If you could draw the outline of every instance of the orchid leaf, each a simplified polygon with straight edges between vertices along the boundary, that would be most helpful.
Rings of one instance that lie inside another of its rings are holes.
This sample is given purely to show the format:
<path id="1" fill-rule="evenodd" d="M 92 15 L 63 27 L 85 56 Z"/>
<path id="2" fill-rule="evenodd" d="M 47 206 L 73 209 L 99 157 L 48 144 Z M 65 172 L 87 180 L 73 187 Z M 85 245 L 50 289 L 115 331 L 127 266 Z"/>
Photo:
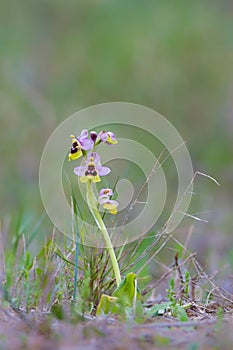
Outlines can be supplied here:
<path id="1" fill-rule="evenodd" d="M 106 314 L 113 313 L 111 314 L 125 315 L 126 308 L 132 308 L 132 309 L 136 306 L 136 302 L 140 299 L 140 294 L 137 288 L 136 278 L 136 274 L 130 272 L 121 283 L 118 288 L 114 291 L 112 296 L 110 296 L 103 294 L 98 305 L 96 314 L 99 315 L 103 313 Z"/>
<path id="2" fill-rule="evenodd" d="M 118 299 L 117 297 L 113 297 L 105 294 L 102 294 L 100 300 L 100 301 L 97 308 L 96 315 L 106 314 L 115 313 L 117 312 L 117 303 Z"/>
<path id="3" fill-rule="evenodd" d="M 140 295 L 137 289 L 136 282 L 136 274 L 132 272 L 130 273 L 129 273 L 121 283 L 117 289 L 113 292 L 113 296 L 117 297 L 127 306 L 132 307 L 136 297 L 137 299 Z"/>

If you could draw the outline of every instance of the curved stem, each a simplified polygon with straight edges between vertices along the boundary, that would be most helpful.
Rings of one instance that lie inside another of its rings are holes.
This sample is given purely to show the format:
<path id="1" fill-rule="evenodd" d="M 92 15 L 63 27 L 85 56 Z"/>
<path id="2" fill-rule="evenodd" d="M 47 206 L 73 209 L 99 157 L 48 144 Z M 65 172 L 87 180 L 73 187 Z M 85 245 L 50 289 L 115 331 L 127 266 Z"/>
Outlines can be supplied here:
<path id="1" fill-rule="evenodd" d="M 110 238 L 106 227 L 103 221 L 99 211 L 97 208 L 97 201 L 93 192 L 91 185 L 91 181 L 88 181 L 86 185 L 87 185 L 87 202 L 90 210 L 94 218 L 97 225 L 101 231 L 102 234 L 106 244 L 106 248 L 108 251 L 112 264 L 116 280 L 117 287 L 118 286 L 119 286 L 121 282 L 121 278 L 119 266 L 116 257 L 115 252 L 113 248 L 112 243 Z"/>

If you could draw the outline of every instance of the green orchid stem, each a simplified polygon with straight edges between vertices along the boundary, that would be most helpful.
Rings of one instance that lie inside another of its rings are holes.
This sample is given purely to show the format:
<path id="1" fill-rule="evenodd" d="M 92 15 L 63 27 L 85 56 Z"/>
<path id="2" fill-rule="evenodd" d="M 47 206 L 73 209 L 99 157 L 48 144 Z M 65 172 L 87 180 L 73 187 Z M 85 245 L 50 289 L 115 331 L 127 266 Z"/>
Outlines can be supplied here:
<path id="1" fill-rule="evenodd" d="M 86 183 L 87 189 L 87 202 L 90 210 L 95 220 L 97 225 L 101 231 L 102 234 L 106 244 L 106 248 L 108 251 L 112 264 L 116 280 L 117 287 L 118 286 L 119 286 L 121 282 L 121 278 L 119 266 L 116 257 L 115 252 L 113 248 L 112 243 L 105 225 L 103 221 L 99 211 L 97 208 L 97 201 L 95 196 L 93 192 L 91 181 L 90 180 Z"/>

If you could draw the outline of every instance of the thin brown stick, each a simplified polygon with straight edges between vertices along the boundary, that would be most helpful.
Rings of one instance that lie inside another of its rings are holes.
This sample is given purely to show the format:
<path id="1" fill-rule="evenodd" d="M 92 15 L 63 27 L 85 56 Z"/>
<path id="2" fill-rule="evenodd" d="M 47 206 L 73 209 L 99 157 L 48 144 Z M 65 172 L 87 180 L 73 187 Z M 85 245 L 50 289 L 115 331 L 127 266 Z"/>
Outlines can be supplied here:
<path id="1" fill-rule="evenodd" d="M 141 294 L 144 295 L 145 295 L 153 289 L 157 287 L 161 282 L 173 272 L 177 269 L 176 268 L 175 266 L 172 270 L 170 270 L 161 276 L 157 281 L 152 284 L 151 284 L 146 288 L 143 290 Z M 193 253 L 183 261 L 180 265 L 181 266 L 185 264 L 194 257 L 197 253 Z"/>
<path id="2" fill-rule="evenodd" d="M 178 273 L 179 277 L 179 279 L 182 285 L 184 284 L 184 280 L 183 277 L 179 263 L 178 258 L 178 251 L 175 255 L 175 263 L 176 269 Z"/>

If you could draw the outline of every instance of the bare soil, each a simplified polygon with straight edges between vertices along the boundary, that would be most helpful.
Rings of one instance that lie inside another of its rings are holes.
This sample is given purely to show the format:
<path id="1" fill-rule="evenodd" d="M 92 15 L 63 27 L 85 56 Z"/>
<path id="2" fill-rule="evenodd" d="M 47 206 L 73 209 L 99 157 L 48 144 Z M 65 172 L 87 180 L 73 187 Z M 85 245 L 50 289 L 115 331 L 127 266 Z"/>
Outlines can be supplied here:
<path id="1" fill-rule="evenodd" d="M 182 322 L 164 317 L 157 317 L 152 319 L 152 321 L 140 325 L 132 322 L 125 324 L 110 318 L 100 319 L 95 319 L 74 324 L 68 321 L 62 321 L 56 320 L 48 315 L 35 312 L 31 312 L 27 314 L 16 312 L 9 308 L 0 308 L 0 350 L 10 349 L 39 350 L 68 350 L 79 349 L 88 350 L 101 349 L 105 350 L 110 349 L 118 350 L 129 349 L 135 350 L 140 349 L 188 349 L 192 350 L 201 349 L 232 349 L 233 339 L 233 316 L 229 315 L 221 320 L 214 317 L 198 320 L 193 320 L 186 322 Z"/>

